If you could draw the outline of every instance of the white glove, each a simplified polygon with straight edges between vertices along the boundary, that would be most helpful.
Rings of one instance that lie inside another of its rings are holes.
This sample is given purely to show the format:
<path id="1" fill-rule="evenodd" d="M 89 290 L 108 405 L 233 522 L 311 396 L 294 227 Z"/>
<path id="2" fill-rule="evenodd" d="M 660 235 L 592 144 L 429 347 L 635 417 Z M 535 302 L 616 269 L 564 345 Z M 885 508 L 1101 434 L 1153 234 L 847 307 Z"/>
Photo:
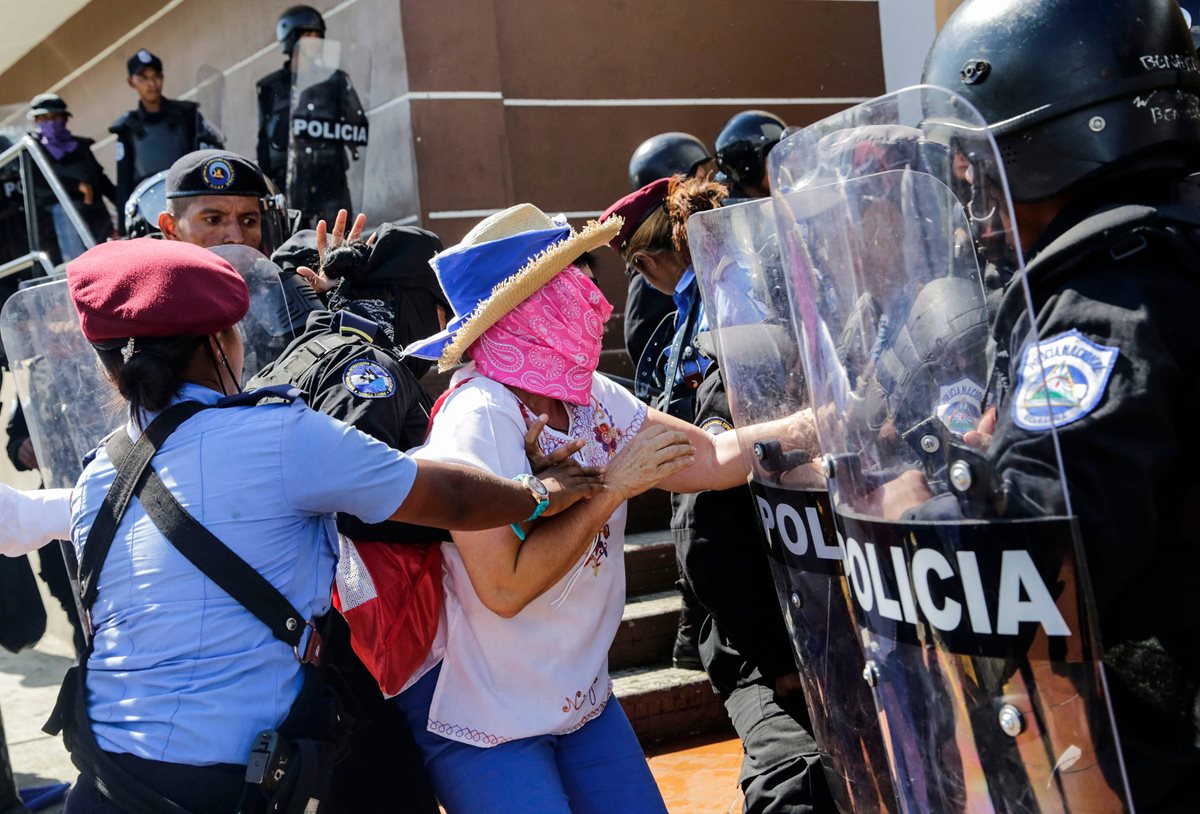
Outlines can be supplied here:
<path id="1" fill-rule="evenodd" d="M 11 556 L 21 556 L 57 539 L 69 539 L 71 526 L 71 489 L 52 489 L 23 491 L 0 483 L 0 554 Z"/>

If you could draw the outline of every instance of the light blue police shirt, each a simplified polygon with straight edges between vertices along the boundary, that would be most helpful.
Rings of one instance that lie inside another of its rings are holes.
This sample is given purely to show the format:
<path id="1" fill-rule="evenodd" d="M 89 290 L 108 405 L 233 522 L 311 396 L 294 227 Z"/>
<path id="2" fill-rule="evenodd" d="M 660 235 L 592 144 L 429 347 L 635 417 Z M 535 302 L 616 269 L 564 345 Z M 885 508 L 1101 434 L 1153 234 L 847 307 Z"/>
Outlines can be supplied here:
<path id="1" fill-rule="evenodd" d="M 301 669 L 292 649 L 193 566 L 159 533 L 135 498 L 122 520 L 99 577 L 97 598 L 92 609 L 96 645 L 87 667 L 88 708 L 97 742 L 107 751 L 180 764 L 246 763 L 254 735 L 281 724 L 301 688 Z M 208 409 L 188 420 L 168 438 L 151 464 L 167 488 L 198 521 L 278 588 L 306 619 L 329 609 L 338 547 L 334 512 L 347 512 L 370 524 L 388 519 L 407 496 L 416 475 L 415 461 L 350 427 L 299 403 Z M 72 540 L 79 553 L 116 472 L 103 449 L 81 475 L 73 498 Z M 187 383 L 178 399 L 214 404 L 221 394 Z"/>

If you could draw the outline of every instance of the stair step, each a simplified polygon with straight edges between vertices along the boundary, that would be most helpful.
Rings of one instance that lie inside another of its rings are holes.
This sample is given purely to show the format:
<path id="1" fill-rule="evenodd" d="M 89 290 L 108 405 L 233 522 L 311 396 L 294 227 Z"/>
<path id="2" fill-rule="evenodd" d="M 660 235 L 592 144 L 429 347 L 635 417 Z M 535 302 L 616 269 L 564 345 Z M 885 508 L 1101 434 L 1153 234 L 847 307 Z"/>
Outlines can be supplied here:
<path id="1" fill-rule="evenodd" d="M 612 671 L 614 690 L 642 745 L 710 732 L 732 732 L 732 726 L 720 697 L 713 690 L 704 671 L 679 670 L 672 667 L 641 667 Z"/>
<path id="2" fill-rule="evenodd" d="M 669 524 L 671 514 L 669 493 L 658 489 L 651 489 L 629 500 L 628 506 L 627 533 L 640 532 L 666 528 Z"/>
<path id="3" fill-rule="evenodd" d="M 671 654 L 683 600 L 677 591 L 664 591 L 639 597 L 627 601 L 621 623 L 609 653 L 610 667 L 615 670 L 642 664 L 669 661 Z"/>
<path id="4" fill-rule="evenodd" d="M 658 530 L 627 535 L 624 549 L 627 587 L 626 595 L 629 599 L 646 594 L 673 589 L 678 575 L 674 547 L 670 530 Z"/>

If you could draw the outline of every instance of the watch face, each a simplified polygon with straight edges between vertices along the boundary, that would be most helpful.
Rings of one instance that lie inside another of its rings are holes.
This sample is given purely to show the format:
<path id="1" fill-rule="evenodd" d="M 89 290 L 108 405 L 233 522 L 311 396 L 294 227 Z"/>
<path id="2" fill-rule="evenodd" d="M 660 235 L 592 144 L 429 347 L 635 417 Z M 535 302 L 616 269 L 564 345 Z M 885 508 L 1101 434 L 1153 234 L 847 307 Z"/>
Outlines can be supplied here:
<path id="1" fill-rule="evenodd" d="M 548 488 L 537 478 L 533 476 L 529 476 L 526 483 L 532 491 L 543 499 L 549 496 Z"/>

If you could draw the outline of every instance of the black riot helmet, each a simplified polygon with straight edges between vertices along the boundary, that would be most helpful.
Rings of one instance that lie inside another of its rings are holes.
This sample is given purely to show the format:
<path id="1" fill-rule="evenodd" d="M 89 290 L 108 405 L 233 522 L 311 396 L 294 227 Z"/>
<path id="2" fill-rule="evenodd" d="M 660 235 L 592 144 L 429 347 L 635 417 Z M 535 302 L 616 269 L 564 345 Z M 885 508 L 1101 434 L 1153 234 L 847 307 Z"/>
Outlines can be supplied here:
<path id="1" fill-rule="evenodd" d="M 945 87 L 966 98 L 988 122 L 1003 159 L 1013 200 L 1027 202 L 1046 199 L 1088 182 L 1150 171 L 1185 173 L 1200 159 L 1200 69 L 1187 25 L 1175 0 L 968 0 L 959 7 L 936 38 L 924 68 L 923 83 Z"/>
<path id="2" fill-rule="evenodd" d="M 715 144 L 717 162 L 722 172 L 735 184 L 756 186 L 761 184 L 765 173 L 767 153 L 780 141 L 786 125 L 779 117 L 762 110 L 750 110 L 738 113 L 727 122 L 718 135 Z"/>
<path id="3" fill-rule="evenodd" d="M 713 159 L 705 145 L 696 136 L 681 132 L 668 132 L 656 135 L 642 142 L 633 153 L 629 163 L 629 176 L 632 189 L 637 190 L 656 180 L 678 174 L 691 177 L 701 165 Z"/>
<path id="4" fill-rule="evenodd" d="M 124 218 L 126 234 L 129 238 L 160 236 L 159 216 L 166 208 L 166 181 L 170 170 L 164 170 L 143 180 L 135 189 L 126 202 L 124 208 Z"/>
<path id="5" fill-rule="evenodd" d="M 279 18 L 276 27 L 276 36 L 284 54 L 290 58 L 297 40 L 303 32 L 315 32 L 323 38 L 326 33 L 326 24 L 321 14 L 314 8 L 304 5 L 289 7 Z"/>

